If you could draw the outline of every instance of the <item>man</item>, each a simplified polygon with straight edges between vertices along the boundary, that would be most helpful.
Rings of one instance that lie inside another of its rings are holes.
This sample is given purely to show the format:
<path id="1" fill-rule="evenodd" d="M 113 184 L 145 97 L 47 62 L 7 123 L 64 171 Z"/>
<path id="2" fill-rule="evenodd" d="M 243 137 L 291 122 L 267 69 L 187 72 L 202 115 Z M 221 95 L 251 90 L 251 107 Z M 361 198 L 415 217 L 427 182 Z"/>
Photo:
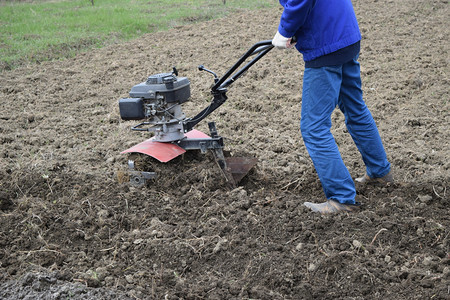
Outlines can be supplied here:
<path id="1" fill-rule="evenodd" d="M 349 172 L 344 164 L 333 136 L 330 131 L 331 125 L 331 114 L 337 105 L 343 113 L 347 128 L 361 154 L 366 167 L 366 175 L 355 180 L 362 182 L 380 181 L 385 182 L 393 182 L 390 167 L 378 130 L 371 114 L 364 102 L 362 96 L 360 69 L 357 59 L 359 55 L 361 35 L 351 0 L 280 0 L 280 4 L 284 7 L 277 33 L 271 42 L 274 46 L 282 49 L 295 47 L 302 53 L 305 64 L 303 83 L 301 121 L 301 131 L 304 142 L 321 182 L 327 201 L 319 204 L 307 202 L 303 203 L 313 211 L 323 213 L 350 212 L 358 209 L 360 204 L 355 201 L 355 185 Z M 292 42 L 294 36 L 298 43 Z"/>

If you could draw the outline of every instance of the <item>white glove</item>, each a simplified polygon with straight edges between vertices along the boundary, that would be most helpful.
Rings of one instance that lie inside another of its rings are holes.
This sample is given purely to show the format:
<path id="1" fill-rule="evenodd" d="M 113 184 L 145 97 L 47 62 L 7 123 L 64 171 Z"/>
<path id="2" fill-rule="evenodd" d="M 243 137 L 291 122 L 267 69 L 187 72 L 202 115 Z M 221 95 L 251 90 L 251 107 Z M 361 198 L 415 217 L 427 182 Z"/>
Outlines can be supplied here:
<path id="1" fill-rule="evenodd" d="M 277 31 L 272 41 L 272 45 L 280 49 L 285 49 L 292 48 L 295 44 L 296 43 L 292 44 L 291 43 L 292 38 L 288 38 L 283 36 Z"/>

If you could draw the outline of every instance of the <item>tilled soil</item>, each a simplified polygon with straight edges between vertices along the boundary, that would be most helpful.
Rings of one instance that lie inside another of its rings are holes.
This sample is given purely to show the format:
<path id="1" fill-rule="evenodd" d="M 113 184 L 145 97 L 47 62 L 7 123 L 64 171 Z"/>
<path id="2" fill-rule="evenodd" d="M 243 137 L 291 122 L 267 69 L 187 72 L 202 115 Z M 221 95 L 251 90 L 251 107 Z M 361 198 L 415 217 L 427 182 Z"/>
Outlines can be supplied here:
<path id="1" fill-rule="evenodd" d="M 135 123 L 119 120 L 118 99 L 126 96 L 131 87 L 153 74 L 171 71 L 174 66 L 191 81 L 192 100 L 183 106 L 187 115 L 192 116 L 208 105 L 213 76 L 196 68 L 201 64 L 222 76 L 255 41 L 272 39 L 282 10 L 247 12 L 208 22 L 175 28 L 166 32 L 146 35 L 138 40 L 80 54 L 73 59 L 42 63 L 0 73 L 0 225 L 0 299 L 263 299 L 448 299 L 450 286 L 449 225 L 449 132 L 448 1 L 380 0 L 356 0 L 354 4 L 363 36 L 360 58 L 365 99 L 379 127 L 397 182 L 389 186 L 357 186 L 358 200 L 364 204 L 359 212 L 327 216 L 316 215 L 303 206 L 304 201 L 321 202 L 325 200 L 320 183 L 301 139 L 299 127 L 303 62 L 297 51 L 273 50 L 230 87 L 227 102 L 196 128 L 208 133 L 207 122 L 214 121 L 231 154 L 257 157 L 258 164 L 236 189 L 229 189 L 211 155 L 187 155 L 160 167 L 163 176 L 142 188 L 131 187 L 126 180 L 127 158 L 121 151 L 149 137 L 143 133 L 130 132 Z M 345 127 L 343 115 L 337 109 L 333 116 L 333 132 L 347 166 L 354 177 L 364 173 L 364 165 Z"/>

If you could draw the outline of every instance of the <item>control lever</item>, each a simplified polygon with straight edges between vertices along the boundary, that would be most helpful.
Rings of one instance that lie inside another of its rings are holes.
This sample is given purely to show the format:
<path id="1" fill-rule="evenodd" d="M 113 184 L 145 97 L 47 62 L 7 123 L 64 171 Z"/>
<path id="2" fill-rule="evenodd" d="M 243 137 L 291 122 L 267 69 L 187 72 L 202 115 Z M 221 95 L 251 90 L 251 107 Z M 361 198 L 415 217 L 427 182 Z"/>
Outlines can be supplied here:
<path id="1" fill-rule="evenodd" d="M 213 76 L 214 74 L 214 82 L 217 83 L 219 79 L 216 73 L 210 70 L 206 69 L 203 65 L 199 65 L 198 67 L 199 71 L 205 71 L 211 73 Z"/>

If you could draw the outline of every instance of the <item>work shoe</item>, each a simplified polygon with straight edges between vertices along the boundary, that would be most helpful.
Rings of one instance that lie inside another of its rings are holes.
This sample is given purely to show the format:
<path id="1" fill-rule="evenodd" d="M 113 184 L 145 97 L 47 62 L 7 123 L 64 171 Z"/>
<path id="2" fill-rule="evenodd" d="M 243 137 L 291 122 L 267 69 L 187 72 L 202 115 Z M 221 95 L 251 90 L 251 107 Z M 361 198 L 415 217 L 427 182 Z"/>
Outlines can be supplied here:
<path id="1" fill-rule="evenodd" d="M 387 184 L 394 183 L 392 172 L 390 171 L 389 173 L 382 177 L 378 178 L 372 178 L 367 175 L 367 173 L 363 176 L 355 179 L 356 182 L 367 184 L 365 183 L 378 183 Z"/>
<path id="2" fill-rule="evenodd" d="M 318 203 L 304 202 L 304 205 L 309 208 L 314 212 L 318 212 L 322 214 L 327 214 L 343 212 L 351 212 L 355 211 L 359 209 L 361 204 L 357 202 L 356 204 L 344 204 L 332 199 L 328 199 L 325 203 Z"/>

